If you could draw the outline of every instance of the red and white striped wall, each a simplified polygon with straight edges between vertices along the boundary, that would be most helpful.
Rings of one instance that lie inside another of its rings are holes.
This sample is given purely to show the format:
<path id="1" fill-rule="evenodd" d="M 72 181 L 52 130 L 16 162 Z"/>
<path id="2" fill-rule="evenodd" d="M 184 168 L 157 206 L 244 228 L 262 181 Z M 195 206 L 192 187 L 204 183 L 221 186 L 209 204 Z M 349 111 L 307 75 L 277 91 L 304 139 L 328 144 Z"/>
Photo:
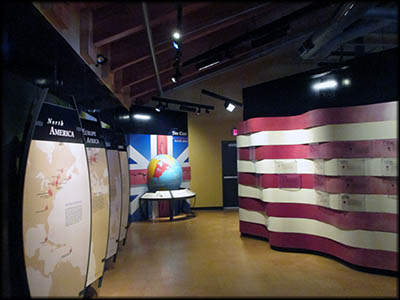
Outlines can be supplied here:
<path id="1" fill-rule="evenodd" d="M 397 153 L 397 101 L 352 107 L 329 108 L 313 110 L 298 116 L 254 118 L 243 122 L 239 125 L 237 138 L 238 156 L 238 181 L 240 232 L 267 238 L 271 246 L 312 250 L 330 254 L 350 263 L 364 267 L 394 271 L 398 271 L 398 215 L 397 178 L 398 174 Z"/>

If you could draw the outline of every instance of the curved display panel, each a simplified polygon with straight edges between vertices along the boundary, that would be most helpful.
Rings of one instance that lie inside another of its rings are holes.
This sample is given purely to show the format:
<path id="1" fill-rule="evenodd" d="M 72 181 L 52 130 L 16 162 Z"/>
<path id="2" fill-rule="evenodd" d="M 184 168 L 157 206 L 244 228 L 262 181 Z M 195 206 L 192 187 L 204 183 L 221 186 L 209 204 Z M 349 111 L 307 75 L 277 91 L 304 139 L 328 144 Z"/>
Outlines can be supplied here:
<path id="1" fill-rule="evenodd" d="M 89 178 L 87 160 L 77 114 L 75 110 L 48 104 L 43 104 L 30 145 L 27 161 L 24 184 L 23 197 L 23 240 L 26 271 L 31 297 L 78 297 L 84 289 L 87 275 L 89 252 L 91 208 Z"/>
<path id="2" fill-rule="evenodd" d="M 109 179 L 106 152 L 103 138 L 101 134 L 101 128 L 99 123 L 95 120 L 81 119 L 85 141 L 86 149 L 88 160 L 90 179 L 92 206 L 91 215 L 92 219 L 91 234 L 91 249 L 90 253 L 88 274 L 86 284 L 87 287 L 96 280 L 103 276 L 104 268 L 104 264 L 108 241 L 110 201 L 109 188 Z"/>
<path id="3" fill-rule="evenodd" d="M 107 149 L 106 151 L 107 157 L 109 174 L 110 194 L 110 219 L 108 241 L 106 259 L 107 259 L 116 254 L 118 249 L 119 234 L 120 230 L 121 216 L 121 208 L 122 204 L 121 197 L 121 176 L 119 156 L 119 151 L 117 150 Z"/>
<path id="4" fill-rule="evenodd" d="M 104 260 L 107 248 L 109 225 L 109 207 L 110 203 L 109 194 L 109 180 L 107 164 L 106 151 L 104 148 L 86 148 L 89 162 L 89 168 L 91 184 L 92 206 L 92 220 L 91 243 L 91 249 L 87 282 L 87 286 L 102 276 L 104 268 Z"/>
<path id="5" fill-rule="evenodd" d="M 119 237 L 119 240 L 123 240 L 126 238 L 128 225 L 129 209 L 130 197 L 129 192 L 130 194 L 130 183 L 128 163 L 128 157 L 126 151 L 119 151 L 119 155 L 121 172 L 122 194 L 121 192 L 122 197 L 122 201 L 121 224 Z"/>

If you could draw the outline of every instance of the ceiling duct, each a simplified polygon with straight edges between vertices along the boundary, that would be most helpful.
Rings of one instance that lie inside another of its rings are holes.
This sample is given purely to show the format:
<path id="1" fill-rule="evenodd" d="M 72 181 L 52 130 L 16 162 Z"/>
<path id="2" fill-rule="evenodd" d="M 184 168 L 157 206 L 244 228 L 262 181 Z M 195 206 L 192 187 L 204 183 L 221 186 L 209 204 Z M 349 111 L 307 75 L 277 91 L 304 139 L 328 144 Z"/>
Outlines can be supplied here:
<path id="1" fill-rule="evenodd" d="M 303 59 L 314 58 L 319 50 L 326 44 L 338 35 L 342 33 L 343 30 L 356 21 L 362 17 L 374 4 L 368 3 L 363 3 L 349 2 L 341 5 L 329 25 L 320 31 L 314 34 L 302 44 L 298 51 L 300 55 Z"/>
<path id="2" fill-rule="evenodd" d="M 399 21 L 398 20 L 398 13 L 397 8 L 376 7 L 375 7 L 370 9 L 366 12 L 364 16 L 365 18 L 381 20 L 391 20 L 395 22 Z"/>
<path id="3" fill-rule="evenodd" d="M 340 47 L 340 45 L 347 42 L 363 36 L 367 34 L 378 30 L 391 24 L 392 24 L 392 20 L 383 20 L 379 21 L 360 22 L 362 23 L 360 25 L 348 30 L 337 36 L 322 47 L 318 50 L 317 56 L 320 58 L 324 58 L 328 56 L 332 51 Z"/>
<path id="4" fill-rule="evenodd" d="M 267 40 L 273 36 L 268 37 L 272 32 L 282 30 L 287 27 L 290 23 L 297 19 L 308 15 L 314 11 L 322 8 L 327 6 L 327 3 L 314 3 L 300 9 L 290 14 L 271 22 L 260 27 L 247 33 L 243 34 L 236 38 L 190 59 L 182 63 L 183 68 L 184 67 L 191 64 L 200 62 L 207 59 L 220 55 L 224 56 L 225 53 L 229 53 L 230 50 L 240 45 L 245 42 L 259 39 L 259 41 L 254 43 L 261 43 L 263 37 Z"/>

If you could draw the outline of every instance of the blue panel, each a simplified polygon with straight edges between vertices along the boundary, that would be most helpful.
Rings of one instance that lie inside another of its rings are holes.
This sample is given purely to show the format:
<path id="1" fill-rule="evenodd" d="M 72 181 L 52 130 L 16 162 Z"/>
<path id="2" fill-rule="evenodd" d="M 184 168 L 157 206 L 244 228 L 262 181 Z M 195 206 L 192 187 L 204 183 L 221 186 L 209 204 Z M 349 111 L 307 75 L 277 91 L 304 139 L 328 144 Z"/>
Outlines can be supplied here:
<path id="1" fill-rule="evenodd" d="M 128 158 L 128 164 L 137 164 L 137 162 L 130 158 Z"/>
<path id="2" fill-rule="evenodd" d="M 131 134 L 129 140 L 129 144 L 136 150 L 144 157 L 149 161 L 151 160 L 151 144 L 150 135 L 146 134 Z"/>
<path id="3" fill-rule="evenodd" d="M 178 158 L 181 153 L 187 149 L 188 145 L 188 137 L 173 136 L 173 156 L 176 160 Z"/>

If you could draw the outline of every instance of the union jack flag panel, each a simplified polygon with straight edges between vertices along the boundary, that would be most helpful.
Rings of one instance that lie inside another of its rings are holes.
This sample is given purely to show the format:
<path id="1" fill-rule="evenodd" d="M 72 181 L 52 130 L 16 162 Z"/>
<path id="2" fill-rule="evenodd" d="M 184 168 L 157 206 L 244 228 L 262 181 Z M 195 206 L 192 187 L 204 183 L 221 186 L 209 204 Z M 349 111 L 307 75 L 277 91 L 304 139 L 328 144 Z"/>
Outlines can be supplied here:
<path id="1" fill-rule="evenodd" d="M 144 212 L 140 210 L 139 201 L 139 197 L 148 190 L 147 185 L 147 168 L 151 159 L 157 155 L 162 154 L 167 154 L 175 158 L 182 166 L 183 179 L 181 187 L 186 188 L 190 188 L 190 168 L 189 163 L 188 140 L 187 136 L 158 135 L 154 134 L 129 134 L 127 137 L 127 147 L 130 176 L 130 221 L 138 221 L 144 218 L 143 214 L 149 214 L 152 218 L 156 217 L 169 216 L 169 202 L 165 201 L 151 202 L 148 203 L 148 212 Z M 174 201 L 174 214 L 178 214 L 181 210 L 188 211 L 190 203 L 184 199 L 179 201 Z"/>

